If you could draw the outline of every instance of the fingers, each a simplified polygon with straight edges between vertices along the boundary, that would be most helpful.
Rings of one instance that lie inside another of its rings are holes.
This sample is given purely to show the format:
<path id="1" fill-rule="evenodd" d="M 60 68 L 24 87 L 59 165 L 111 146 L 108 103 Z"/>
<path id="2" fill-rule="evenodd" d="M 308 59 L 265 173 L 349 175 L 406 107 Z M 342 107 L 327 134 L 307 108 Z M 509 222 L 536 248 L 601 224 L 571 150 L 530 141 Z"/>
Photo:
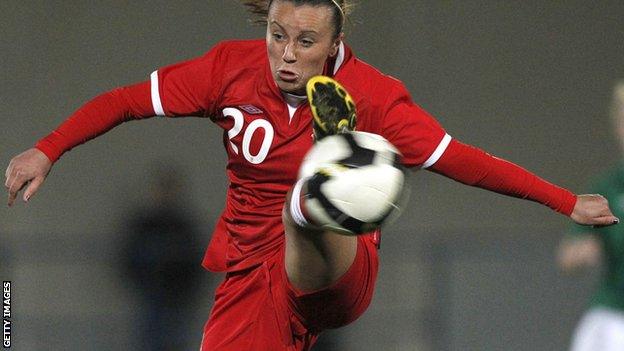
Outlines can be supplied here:
<path id="1" fill-rule="evenodd" d="M 38 190 L 41 185 L 44 181 L 52 166 L 52 163 L 44 153 L 35 148 L 31 148 L 14 157 L 10 162 L 5 173 L 5 186 L 8 190 L 8 197 L 7 202 L 9 206 L 12 206 L 21 190 L 26 187 L 23 198 L 27 202 Z"/>
<path id="2" fill-rule="evenodd" d="M 9 182 L 9 177 L 12 172 L 12 171 L 14 164 L 13 162 L 10 162 L 5 172 L 5 177 L 6 179 L 5 183 L 5 187 L 9 188 L 8 180 Z"/>
<path id="3" fill-rule="evenodd" d="M 13 174 L 14 167 L 14 163 L 15 164 L 13 160 L 11 160 L 5 172 L 5 178 L 6 178 L 5 182 L 5 186 L 8 190 L 10 188 L 12 181 L 13 183 L 14 178 L 10 176 Z"/>
<path id="4" fill-rule="evenodd" d="M 12 206 L 20 190 L 23 188 L 27 181 L 23 178 L 18 171 L 15 175 L 11 175 L 7 180 L 4 185 L 8 187 L 8 206 Z"/>
<path id="5" fill-rule="evenodd" d="M 8 206 L 12 206 L 15 200 L 17 193 L 12 192 L 11 190 L 16 181 L 16 176 L 12 176 L 14 165 L 14 163 L 12 159 L 5 172 L 5 187 L 8 191 L 8 197 L 7 202 Z"/>
<path id="6" fill-rule="evenodd" d="M 600 195 L 597 195 L 603 200 L 602 202 L 603 208 L 599 216 L 596 217 L 597 225 L 602 226 L 607 226 L 617 224 L 619 223 L 619 218 L 614 215 L 611 210 L 607 199 Z"/>
<path id="7" fill-rule="evenodd" d="M 592 226 L 595 228 L 597 228 L 614 225 L 619 223 L 619 219 L 616 217 L 612 215 L 608 216 L 606 216 L 594 218 L 594 222 L 595 222 Z"/>
<path id="8" fill-rule="evenodd" d="M 35 177 L 28 185 L 25 191 L 24 192 L 23 201 L 28 202 L 31 197 L 35 194 L 43 182 L 45 178 L 40 176 L 39 177 Z"/>
<path id="9" fill-rule="evenodd" d="M 602 200 L 601 205 L 602 205 L 597 214 L 593 216 L 591 225 L 592 223 L 594 227 L 601 227 L 613 225 L 619 223 L 619 218 L 613 215 L 609 207 L 608 202 L 604 197 L 601 197 Z"/>

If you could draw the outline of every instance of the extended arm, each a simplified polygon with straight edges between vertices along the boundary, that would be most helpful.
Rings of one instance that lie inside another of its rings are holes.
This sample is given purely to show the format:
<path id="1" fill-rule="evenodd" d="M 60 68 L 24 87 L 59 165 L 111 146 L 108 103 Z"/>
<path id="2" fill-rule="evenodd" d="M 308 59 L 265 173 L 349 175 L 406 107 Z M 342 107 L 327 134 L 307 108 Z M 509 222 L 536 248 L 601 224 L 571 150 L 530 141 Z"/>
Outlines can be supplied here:
<path id="1" fill-rule="evenodd" d="M 47 175 L 53 163 L 65 152 L 76 146 L 100 135 L 128 120 L 145 118 L 157 115 L 174 117 L 179 116 L 205 116 L 207 111 L 212 111 L 212 105 L 220 88 L 220 80 L 221 64 L 228 61 L 221 55 L 224 45 L 218 45 L 203 56 L 161 68 L 150 76 L 150 81 L 112 90 L 99 96 L 87 103 L 61 124 L 57 129 L 37 143 L 35 147 L 13 158 L 7 168 L 5 186 L 8 190 L 8 205 L 12 206 L 20 190 L 27 186 L 23 198 L 26 202 L 35 193 Z"/>
<path id="2" fill-rule="evenodd" d="M 65 152 L 76 146 L 96 137 L 104 133 L 125 121 L 154 116 L 150 95 L 150 82 L 144 82 L 135 85 L 116 89 L 98 96 L 80 108 L 51 133 L 40 141 L 32 148 L 18 155 L 11 160 L 5 174 L 6 179 L 5 186 L 8 190 L 8 205 L 12 206 L 19 192 L 26 187 L 22 199 L 27 202 L 37 191 L 45 179 L 55 161 Z"/>
<path id="3" fill-rule="evenodd" d="M 444 153 L 436 163 L 430 167 L 431 171 L 444 175 L 462 183 L 479 187 L 514 197 L 522 198 L 538 202 L 550 207 L 554 210 L 568 216 L 577 223 L 587 225 L 596 225 L 600 226 L 616 224 L 620 221 L 612 213 L 605 198 L 599 195 L 592 195 L 588 194 L 575 196 L 572 192 L 545 181 L 528 171 L 512 163 L 488 154 L 477 148 L 452 140 Z"/>

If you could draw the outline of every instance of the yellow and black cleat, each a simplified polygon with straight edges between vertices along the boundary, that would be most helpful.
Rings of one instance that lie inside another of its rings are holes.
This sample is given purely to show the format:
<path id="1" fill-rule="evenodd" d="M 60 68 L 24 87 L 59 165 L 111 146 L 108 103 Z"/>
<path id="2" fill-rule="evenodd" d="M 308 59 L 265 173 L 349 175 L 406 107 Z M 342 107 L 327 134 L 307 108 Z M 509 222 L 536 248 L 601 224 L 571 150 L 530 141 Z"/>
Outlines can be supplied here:
<path id="1" fill-rule="evenodd" d="M 354 101 L 345 88 L 332 78 L 325 76 L 315 76 L 308 81 L 306 89 L 309 104 L 310 104 L 313 117 L 313 130 L 315 140 L 319 140 L 327 136 L 355 130 L 356 118 L 356 111 Z"/>

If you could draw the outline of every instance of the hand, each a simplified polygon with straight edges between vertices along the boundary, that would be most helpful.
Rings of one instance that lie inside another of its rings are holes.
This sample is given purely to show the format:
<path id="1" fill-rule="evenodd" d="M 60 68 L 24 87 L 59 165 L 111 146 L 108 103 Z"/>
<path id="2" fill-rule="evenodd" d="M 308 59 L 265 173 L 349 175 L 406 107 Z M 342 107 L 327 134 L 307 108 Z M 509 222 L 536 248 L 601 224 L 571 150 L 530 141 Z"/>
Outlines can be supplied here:
<path id="1" fill-rule="evenodd" d="M 48 158 L 43 152 L 35 148 L 32 148 L 14 157 L 10 162 L 5 174 L 6 179 L 5 186 L 8 190 L 8 205 L 12 206 L 19 192 L 26 186 L 22 199 L 26 202 L 33 196 L 44 181 L 52 166 L 52 162 Z"/>
<path id="2" fill-rule="evenodd" d="M 607 226 L 619 223 L 619 219 L 613 215 L 609 207 L 607 199 L 600 195 L 594 194 L 584 194 L 579 196 L 578 194 L 576 203 L 572 213 L 570 216 L 572 220 L 579 224 L 585 225 L 602 226 Z"/>

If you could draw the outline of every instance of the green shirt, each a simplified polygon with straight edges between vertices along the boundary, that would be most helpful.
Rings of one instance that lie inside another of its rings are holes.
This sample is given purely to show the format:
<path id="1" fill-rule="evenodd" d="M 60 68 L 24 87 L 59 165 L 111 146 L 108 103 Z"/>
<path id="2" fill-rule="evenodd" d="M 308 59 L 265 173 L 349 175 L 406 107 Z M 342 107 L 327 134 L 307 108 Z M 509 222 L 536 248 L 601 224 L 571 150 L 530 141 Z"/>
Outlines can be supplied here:
<path id="1" fill-rule="evenodd" d="M 595 228 L 584 226 L 574 225 L 573 233 L 577 235 L 584 235 L 591 233 L 599 239 L 602 245 L 604 272 L 597 291 L 593 296 L 591 302 L 592 306 L 603 306 L 624 311 L 624 222 L 620 224 L 601 228 Z M 591 192 L 600 194 L 606 197 L 615 216 L 624 221 L 624 164 L 621 164 L 617 167 L 612 169 L 597 180 L 590 189 Z"/>

